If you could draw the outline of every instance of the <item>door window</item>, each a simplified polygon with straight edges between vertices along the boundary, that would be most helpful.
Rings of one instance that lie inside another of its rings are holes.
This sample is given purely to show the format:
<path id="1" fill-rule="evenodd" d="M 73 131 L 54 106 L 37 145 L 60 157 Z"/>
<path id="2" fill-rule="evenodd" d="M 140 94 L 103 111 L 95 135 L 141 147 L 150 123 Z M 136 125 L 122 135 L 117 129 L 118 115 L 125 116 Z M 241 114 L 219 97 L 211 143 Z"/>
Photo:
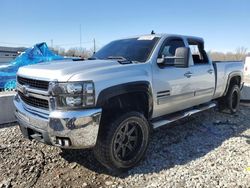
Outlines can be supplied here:
<path id="1" fill-rule="evenodd" d="M 163 54 L 166 57 L 170 57 L 168 56 L 172 57 L 175 56 L 175 52 L 177 48 L 181 47 L 185 47 L 185 45 L 182 39 L 174 39 L 167 41 L 163 46 L 163 47 L 159 56 L 162 57 Z"/>
<path id="2" fill-rule="evenodd" d="M 159 54 L 159 58 L 164 57 L 162 56 L 167 57 L 174 57 L 175 55 L 176 49 L 180 47 L 185 47 L 185 45 L 182 39 L 172 39 L 167 41 L 166 41 L 161 50 Z M 174 59 L 168 59 L 168 61 L 164 64 L 167 65 L 174 65 Z"/>

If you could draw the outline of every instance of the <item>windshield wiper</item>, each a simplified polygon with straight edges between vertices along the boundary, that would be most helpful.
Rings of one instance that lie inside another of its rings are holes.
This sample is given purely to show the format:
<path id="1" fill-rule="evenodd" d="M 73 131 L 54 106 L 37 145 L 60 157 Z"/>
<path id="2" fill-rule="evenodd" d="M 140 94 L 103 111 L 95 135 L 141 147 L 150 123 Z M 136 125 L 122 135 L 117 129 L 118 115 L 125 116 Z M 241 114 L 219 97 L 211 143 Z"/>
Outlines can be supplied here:
<path id="1" fill-rule="evenodd" d="M 122 56 L 108 56 L 107 59 L 112 59 L 116 60 L 120 63 L 122 64 L 126 64 L 133 63 L 133 61 L 129 60 Z"/>
<path id="2" fill-rule="evenodd" d="M 121 60 L 128 61 L 125 57 L 121 56 L 108 56 L 107 59 L 116 59 Z"/>

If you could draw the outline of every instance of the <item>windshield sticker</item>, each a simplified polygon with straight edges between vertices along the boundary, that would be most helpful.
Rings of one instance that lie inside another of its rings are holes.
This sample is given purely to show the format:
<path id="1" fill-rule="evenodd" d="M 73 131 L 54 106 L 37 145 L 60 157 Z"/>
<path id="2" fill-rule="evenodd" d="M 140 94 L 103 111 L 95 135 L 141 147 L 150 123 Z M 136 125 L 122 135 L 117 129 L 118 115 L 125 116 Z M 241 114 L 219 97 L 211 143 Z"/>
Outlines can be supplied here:
<path id="1" fill-rule="evenodd" d="M 138 40 L 152 40 L 156 37 L 151 35 L 149 36 L 142 36 L 137 39 Z"/>

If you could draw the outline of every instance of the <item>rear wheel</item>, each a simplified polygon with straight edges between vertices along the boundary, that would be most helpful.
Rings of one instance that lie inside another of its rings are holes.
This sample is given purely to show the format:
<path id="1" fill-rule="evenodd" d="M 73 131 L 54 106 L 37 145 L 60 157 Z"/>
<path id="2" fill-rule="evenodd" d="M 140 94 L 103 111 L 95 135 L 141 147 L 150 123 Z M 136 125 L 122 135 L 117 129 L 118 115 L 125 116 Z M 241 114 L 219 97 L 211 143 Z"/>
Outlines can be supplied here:
<path id="1" fill-rule="evenodd" d="M 237 112 L 239 108 L 240 100 L 240 89 L 238 85 L 235 85 L 231 87 L 228 92 L 226 98 L 227 96 L 227 107 L 230 111 L 232 114 Z"/>
<path id="2" fill-rule="evenodd" d="M 126 170 L 136 165 L 143 157 L 148 145 L 149 137 L 149 125 L 145 117 L 141 113 L 135 112 L 129 112 L 117 118 L 112 122 L 102 126 L 100 132 L 94 151 L 96 157 L 98 161 L 99 161 L 105 166 L 109 169 L 113 171 L 121 171 Z"/>
<path id="3" fill-rule="evenodd" d="M 240 100 L 240 89 L 238 85 L 231 85 L 225 97 L 219 100 L 219 107 L 221 110 L 226 109 L 231 110 L 229 111 L 233 114 L 237 112 L 239 108 Z"/>

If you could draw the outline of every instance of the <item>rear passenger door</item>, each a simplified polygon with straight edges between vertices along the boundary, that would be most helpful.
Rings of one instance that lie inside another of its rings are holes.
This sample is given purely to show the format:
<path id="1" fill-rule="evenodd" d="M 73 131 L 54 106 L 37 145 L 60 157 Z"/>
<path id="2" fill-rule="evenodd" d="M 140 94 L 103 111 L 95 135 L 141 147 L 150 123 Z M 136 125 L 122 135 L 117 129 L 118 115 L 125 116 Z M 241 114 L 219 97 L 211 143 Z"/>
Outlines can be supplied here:
<path id="1" fill-rule="evenodd" d="M 204 45 L 202 41 L 198 41 L 190 40 L 188 42 L 191 50 L 193 63 L 190 67 L 192 75 L 192 80 L 191 78 L 192 83 L 192 87 L 194 91 L 194 98 L 193 103 L 197 105 L 210 101 L 213 97 L 215 89 L 215 76 L 214 69 L 212 64 L 209 60 L 207 55 L 204 49 Z"/>

